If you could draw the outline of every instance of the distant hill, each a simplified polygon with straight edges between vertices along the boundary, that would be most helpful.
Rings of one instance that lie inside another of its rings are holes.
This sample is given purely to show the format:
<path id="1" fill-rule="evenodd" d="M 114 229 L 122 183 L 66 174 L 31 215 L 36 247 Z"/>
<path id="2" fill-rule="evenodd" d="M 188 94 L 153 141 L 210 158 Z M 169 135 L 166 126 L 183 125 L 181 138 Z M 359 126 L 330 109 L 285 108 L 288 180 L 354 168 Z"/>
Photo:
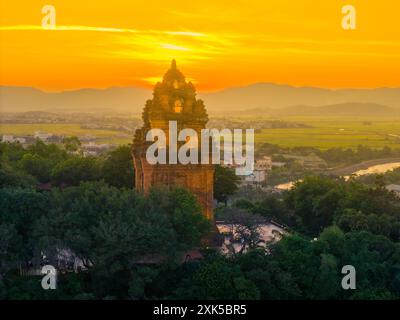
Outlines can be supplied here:
<path id="1" fill-rule="evenodd" d="M 271 115 L 290 116 L 336 116 L 340 117 L 351 116 L 396 116 L 400 115 L 400 111 L 390 107 L 378 104 L 372 103 L 345 103 L 341 104 L 336 104 L 321 106 L 307 106 L 301 105 L 288 107 L 277 110 L 276 109 L 271 112 Z"/>
<path id="2" fill-rule="evenodd" d="M 216 112 L 223 112 L 227 110 L 266 109 L 270 108 L 277 109 L 297 105 L 318 106 L 340 104 L 351 102 L 364 103 L 374 103 L 400 109 L 400 88 L 355 89 L 329 89 L 310 87 L 295 87 L 291 86 L 266 83 L 259 83 L 244 87 L 230 88 L 214 93 L 208 93 L 199 95 L 205 100 L 207 108 L 211 111 Z"/>
<path id="3" fill-rule="evenodd" d="M 106 89 L 85 89 L 68 91 L 53 93 L 44 92 L 37 89 L 26 87 L 12 87 L 0 86 L 0 112 L 16 112 L 37 111 L 56 112 L 111 113 L 141 113 L 146 100 L 152 97 L 151 90 L 140 88 L 115 87 Z"/>
<path id="4" fill-rule="evenodd" d="M 235 87 L 216 92 L 204 93 L 199 93 L 198 96 L 203 99 L 210 114 L 224 114 L 228 111 L 236 113 L 240 112 L 245 113 L 247 109 L 258 114 L 268 113 L 270 109 L 274 109 L 293 108 L 292 112 L 300 106 L 308 106 L 313 107 L 324 106 L 332 108 L 336 105 L 348 104 L 347 107 L 356 108 L 357 112 L 363 112 L 364 108 L 380 109 L 373 104 L 384 106 L 382 110 L 390 111 L 386 107 L 400 109 L 400 88 L 356 89 L 339 89 L 335 90 L 310 87 L 296 87 L 266 83 L 259 83 L 243 87 Z M 26 87 L 14 87 L 0 86 L 0 112 L 42 111 L 53 112 L 75 112 L 120 113 L 140 114 L 147 99 L 153 97 L 150 89 L 131 87 L 116 87 L 105 89 L 86 89 L 67 91 L 56 93 L 48 93 L 37 89 Z M 316 110 L 304 108 L 304 112 L 313 112 Z M 330 113 L 327 108 L 324 112 Z"/>

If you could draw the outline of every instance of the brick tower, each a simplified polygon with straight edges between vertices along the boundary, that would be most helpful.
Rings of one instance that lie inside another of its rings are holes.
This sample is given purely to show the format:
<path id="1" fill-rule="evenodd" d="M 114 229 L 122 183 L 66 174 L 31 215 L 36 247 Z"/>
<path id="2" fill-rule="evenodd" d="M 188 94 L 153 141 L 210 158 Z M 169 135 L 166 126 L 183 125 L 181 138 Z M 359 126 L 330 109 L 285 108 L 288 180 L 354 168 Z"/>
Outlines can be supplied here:
<path id="1" fill-rule="evenodd" d="M 213 188 L 214 168 L 212 164 L 170 164 L 167 152 L 167 164 L 149 164 L 146 158 L 146 150 L 153 142 L 146 142 L 146 133 L 153 128 L 162 129 L 166 135 L 167 151 L 169 146 L 169 121 L 176 121 L 178 133 L 181 129 L 190 128 L 196 130 L 199 141 L 201 137 L 200 133 L 208 121 L 208 116 L 203 101 L 196 98 L 196 92 L 192 82 L 186 82 L 185 77 L 177 68 L 175 60 L 173 60 L 170 68 L 163 77 L 162 82 L 158 82 L 155 86 L 152 99 L 146 102 L 142 117 L 144 123 L 141 129 L 136 130 L 132 151 L 135 170 L 135 185 L 137 190 L 146 194 L 152 186 L 181 186 L 192 192 L 199 202 L 203 213 L 208 219 L 213 220 Z M 178 148 L 184 142 L 178 142 Z"/>

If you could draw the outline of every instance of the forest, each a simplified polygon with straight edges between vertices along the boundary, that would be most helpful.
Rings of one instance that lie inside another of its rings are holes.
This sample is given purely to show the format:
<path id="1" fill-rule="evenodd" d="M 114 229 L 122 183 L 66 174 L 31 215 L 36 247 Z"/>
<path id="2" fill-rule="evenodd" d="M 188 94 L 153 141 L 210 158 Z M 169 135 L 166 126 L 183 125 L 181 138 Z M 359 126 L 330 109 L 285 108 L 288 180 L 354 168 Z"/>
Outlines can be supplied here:
<path id="1" fill-rule="evenodd" d="M 18 144 L 0 143 L 0 196 L 0 299 L 79 299 L 83 300 L 112 299 L 334 299 L 400 299 L 400 201 L 396 195 L 385 188 L 384 177 L 378 176 L 367 184 L 354 179 L 349 180 L 315 175 L 308 175 L 292 189 L 281 194 L 267 193 L 258 200 L 241 198 L 230 204 L 227 200 L 238 190 L 238 181 L 233 171 L 217 166 L 214 185 L 219 212 L 240 212 L 249 218 L 248 228 L 256 239 L 260 232 L 251 226 L 256 217 L 275 221 L 287 227 L 288 233 L 279 241 L 260 249 L 255 240 L 248 243 L 248 251 L 224 256 L 216 250 L 202 246 L 202 239 L 210 231 L 211 225 L 200 213 L 200 206 L 189 192 L 178 188 L 169 190 L 161 188 L 154 189 L 146 197 L 133 190 L 134 175 L 129 146 L 122 146 L 102 157 L 85 157 L 71 152 L 74 148 L 74 139 L 65 141 L 64 147 L 39 142 L 25 149 Z M 59 265 L 60 272 L 57 279 L 57 290 L 43 290 L 40 285 L 41 276 L 29 275 L 24 271 L 45 264 L 60 264 L 61 260 L 67 265 Z M 353 265 L 357 272 L 357 289 L 343 291 L 341 269 L 345 265 Z M 60 259 L 60 251 L 83 262 L 78 272 L 72 272 L 67 259 Z M 202 259 L 185 260 L 183 254 L 195 246 L 201 248 Z"/>

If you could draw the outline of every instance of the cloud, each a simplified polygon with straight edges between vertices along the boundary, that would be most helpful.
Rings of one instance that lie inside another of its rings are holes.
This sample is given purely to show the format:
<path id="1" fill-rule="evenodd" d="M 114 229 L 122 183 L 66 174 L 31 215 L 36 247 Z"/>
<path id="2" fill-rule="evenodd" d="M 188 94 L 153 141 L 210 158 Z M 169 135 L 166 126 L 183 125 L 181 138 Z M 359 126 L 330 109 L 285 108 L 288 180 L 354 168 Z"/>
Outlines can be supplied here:
<path id="1" fill-rule="evenodd" d="M 53 28 L 45 28 L 39 25 L 14 25 L 12 26 L 0 26 L 0 31 L 83 31 L 102 32 L 119 33 L 150 34 L 171 35 L 191 37 L 203 37 L 207 35 L 199 32 L 183 31 L 174 31 L 144 30 L 140 30 L 128 28 L 99 27 L 94 26 L 72 25 L 58 25 Z"/>
<path id="2" fill-rule="evenodd" d="M 106 40 L 102 38 L 101 43 L 96 51 L 90 50 L 90 54 L 103 57 L 112 56 L 117 56 L 125 58 L 145 60 L 163 60 L 173 52 L 175 57 L 184 61 L 190 61 L 207 59 L 225 52 L 227 46 L 232 46 L 232 42 L 225 36 L 204 33 L 187 30 L 141 30 L 126 28 L 103 27 L 76 25 L 59 25 L 50 29 L 37 25 L 16 25 L 12 26 L 0 26 L 0 31 L 20 31 L 55 32 L 85 32 L 108 33 L 114 37 Z"/>
<path id="3" fill-rule="evenodd" d="M 174 58 L 185 64 L 209 60 L 220 61 L 228 59 L 232 60 L 261 61 L 267 57 L 271 62 L 276 57 L 296 58 L 303 63 L 308 56 L 319 57 L 324 60 L 334 57 L 356 56 L 369 57 L 386 57 L 390 58 L 399 56 L 399 51 L 395 49 L 400 43 L 395 41 L 352 39 L 338 39 L 287 37 L 264 33 L 232 33 L 222 32 L 208 33 L 191 30 L 143 30 L 127 28 L 121 28 L 75 25 L 59 25 L 52 29 L 46 29 L 38 25 L 16 25 L 12 26 L 0 26 L 0 31 L 15 32 L 22 31 L 45 32 L 67 32 L 98 33 L 99 36 L 88 34 L 76 41 L 64 41 L 60 35 L 58 46 L 53 45 L 56 56 L 64 56 L 66 45 L 76 45 L 76 56 L 95 58 L 145 61 L 151 63 L 164 62 Z M 7 50 L 12 54 L 12 48 L 8 45 Z M 20 50 L 19 43 L 15 46 L 15 50 Z M 40 43 L 36 52 L 40 50 Z"/>

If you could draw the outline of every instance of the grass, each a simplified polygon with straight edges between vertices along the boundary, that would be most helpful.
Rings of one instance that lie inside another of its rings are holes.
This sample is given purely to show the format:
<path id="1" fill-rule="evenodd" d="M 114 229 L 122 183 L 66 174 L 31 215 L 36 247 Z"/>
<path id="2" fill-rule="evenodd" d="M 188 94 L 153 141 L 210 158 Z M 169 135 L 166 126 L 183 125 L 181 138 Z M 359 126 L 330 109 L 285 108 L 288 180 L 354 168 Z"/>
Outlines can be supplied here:
<path id="1" fill-rule="evenodd" d="M 105 130 L 100 130 L 82 129 L 79 124 L 0 124 L 0 134 L 23 135 L 33 135 L 37 131 L 52 133 L 56 135 L 69 135 L 67 136 L 76 135 L 76 136 L 83 135 L 95 135 L 100 137 L 104 137 L 109 136 L 114 134 L 113 132 Z"/>
<path id="2" fill-rule="evenodd" d="M 82 129 L 79 124 L 0 124 L 0 135 L 12 135 L 16 136 L 29 135 L 33 135 L 37 131 L 58 135 L 73 136 L 78 136 L 91 135 L 97 137 L 99 143 L 105 143 L 124 144 L 131 143 L 132 138 L 126 138 L 120 137 L 122 133 L 105 130 L 87 129 Z"/>

